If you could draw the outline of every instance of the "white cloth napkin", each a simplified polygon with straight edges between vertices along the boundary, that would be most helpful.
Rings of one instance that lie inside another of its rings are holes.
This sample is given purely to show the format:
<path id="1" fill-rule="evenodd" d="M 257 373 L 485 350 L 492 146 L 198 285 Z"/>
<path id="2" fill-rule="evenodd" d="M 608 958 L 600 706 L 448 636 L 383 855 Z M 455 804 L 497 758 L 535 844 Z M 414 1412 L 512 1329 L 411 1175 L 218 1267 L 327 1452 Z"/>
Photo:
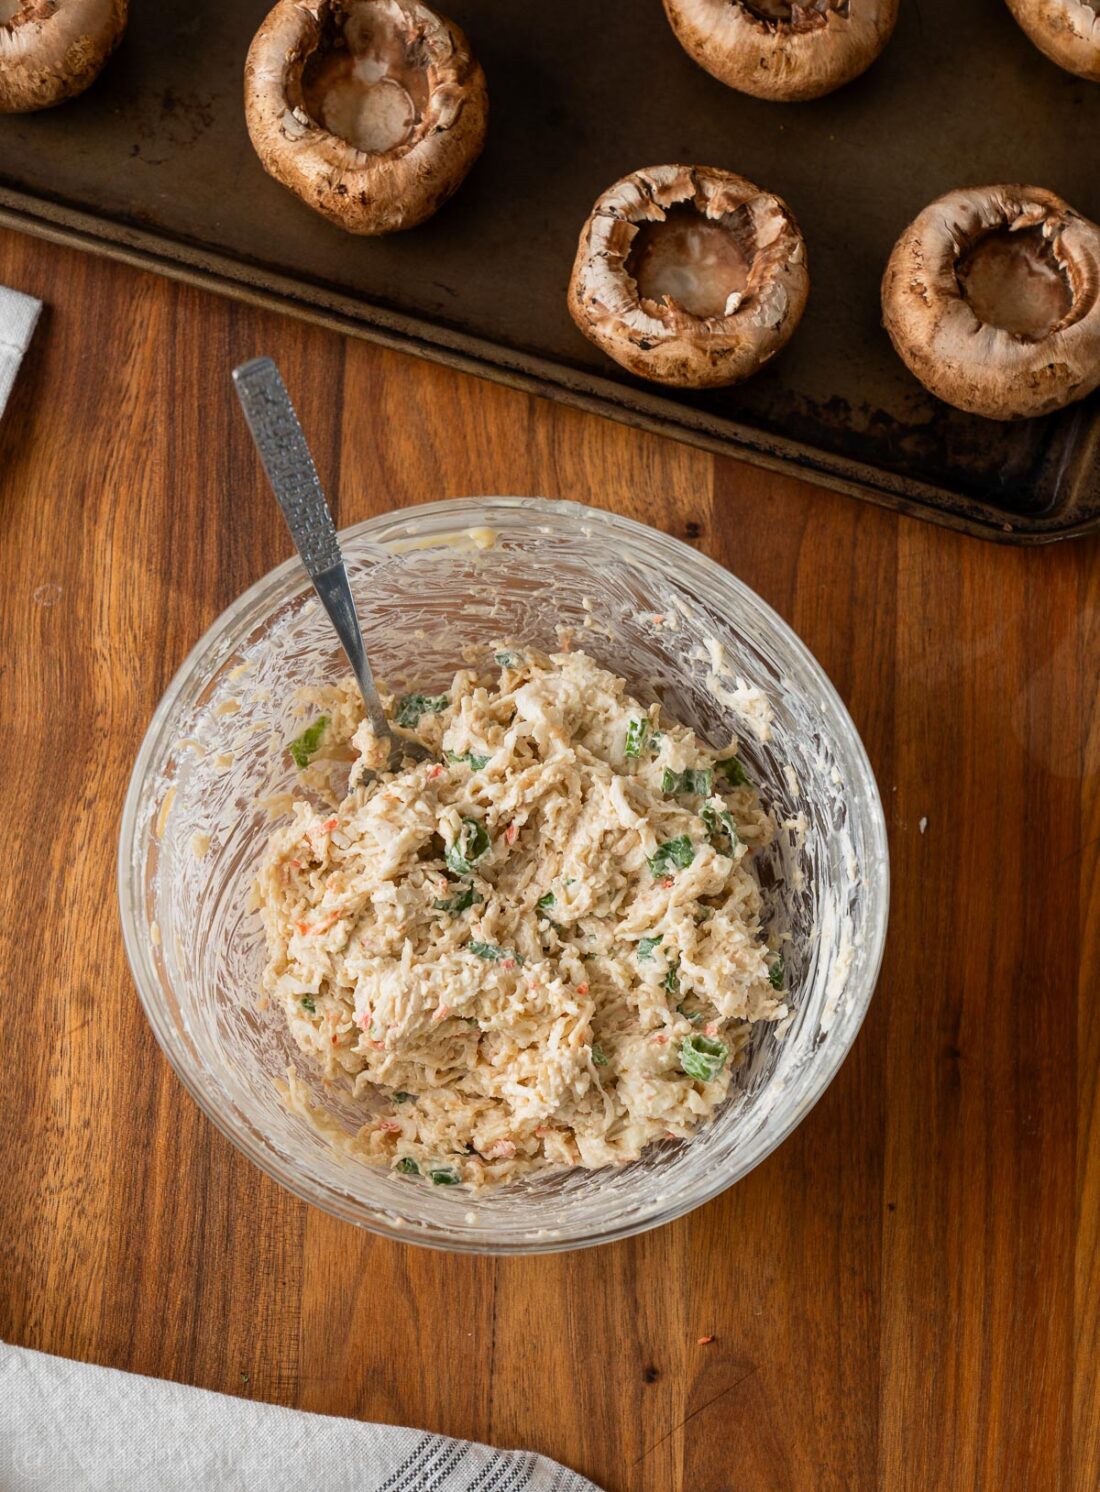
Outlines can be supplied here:
<path id="1" fill-rule="evenodd" d="M 529 1452 L 507 1451 L 414 1430 L 316 1415 L 72 1361 L 0 1343 L 0 1489 L 4 1492 L 188 1492 L 299 1492 L 315 1488 L 330 1492 L 599 1492 L 592 1483 L 555 1462 Z"/>
<path id="2" fill-rule="evenodd" d="M 2 415 L 16 375 L 41 310 L 41 302 L 31 296 L 0 286 L 0 415 Z"/>

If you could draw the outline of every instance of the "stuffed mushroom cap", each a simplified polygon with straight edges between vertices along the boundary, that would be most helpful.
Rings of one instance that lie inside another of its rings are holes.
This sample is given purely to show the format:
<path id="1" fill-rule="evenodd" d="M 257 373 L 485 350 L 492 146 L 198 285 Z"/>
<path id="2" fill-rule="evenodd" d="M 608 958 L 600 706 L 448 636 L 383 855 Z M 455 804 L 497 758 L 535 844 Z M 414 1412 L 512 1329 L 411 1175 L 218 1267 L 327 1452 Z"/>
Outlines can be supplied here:
<path id="1" fill-rule="evenodd" d="M 1090 81 L 1100 82 L 1100 0 L 1006 0 L 1014 17 L 1036 47 L 1059 66 Z"/>
<path id="2" fill-rule="evenodd" d="M 797 101 L 817 98 L 845 85 L 867 69 L 885 47 L 897 20 L 899 0 L 717 0 L 664 0 L 665 11 L 679 42 L 698 64 L 728 86 L 759 98 L 780 101 Z"/>
<path id="3" fill-rule="evenodd" d="M 0 0 L 0 113 L 28 112 L 54 106 L 82 92 L 94 81 L 124 32 L 127 18 L 127 0 Z"/>
<path id="4" fill-rule="evenodd" d="M 953 190 L 927 206 L 900 237 L 889 259 L 882 286 L 883 320 L 897 352 L 916 377 L 936 396 L 965 411 L 1000 420 L 1047 414 L 1085 396 L 1100 384 L 1100 229 L 1051 192 L 1022 184 Z"/>
<path id="5" fill-rule="evenodd" d="M 710 388 L 734 383 L 751 375 L 786 344 L 803 313 L 809 286 L 804 239 L 783 201 L 732 172 L 700 166 L 666 165 L 642 169 L 622 178 L 600 196 L 582 230 L 569 287 L 569 309 L 580 331 L 623 367 L 643 378 L 685 388 Z"/>
<path id="6" fill-rule="evenodd" d="M 320 214 L 349 232 L 374 235 L 408 228 L 424 221 L 457 189 L 482 149 L 486 135 L 488 102 L 484 75 L 458 26 L 417 0 L 279 0 L 252 41 L 245 68 L 245 107 L 249 135 L 265 169 Z"/>

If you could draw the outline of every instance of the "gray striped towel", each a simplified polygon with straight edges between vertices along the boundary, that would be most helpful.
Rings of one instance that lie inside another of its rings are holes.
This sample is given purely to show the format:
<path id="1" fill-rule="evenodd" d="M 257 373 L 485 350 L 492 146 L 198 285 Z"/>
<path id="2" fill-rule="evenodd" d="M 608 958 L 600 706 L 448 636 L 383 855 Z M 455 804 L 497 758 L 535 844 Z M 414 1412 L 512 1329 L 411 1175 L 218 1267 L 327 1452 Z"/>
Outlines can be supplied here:
<path id="1" fill-rule="evenodd" d="M 0 415 L 2 415 L 16 375 L 41 310 L 41 302 L 28 295 L 0 286 Z"/>
<path id="2" fill-rule="evenodd" d="M 484 1445 L 409 1429 L 311 1414 L 113 1370 L 0 1344 L 0 1487 L 5 1492 L 192 1492 L 300 1492 L 307 1488 L 324 1488 L 326 1492 L 599 1492 L 592 1483 L 555 1462 L 529 1452 L 496 1450 Z"/>

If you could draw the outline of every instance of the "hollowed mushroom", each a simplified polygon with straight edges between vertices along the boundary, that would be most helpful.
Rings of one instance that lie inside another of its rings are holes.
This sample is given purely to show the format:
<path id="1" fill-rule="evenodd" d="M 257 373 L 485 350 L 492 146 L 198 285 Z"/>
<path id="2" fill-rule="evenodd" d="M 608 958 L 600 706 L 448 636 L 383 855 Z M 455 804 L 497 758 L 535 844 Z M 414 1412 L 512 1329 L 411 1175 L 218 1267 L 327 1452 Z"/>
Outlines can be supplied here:
<path id="1" fill-rule="evenodd" d="M 1048 414 L 1088 394 L 1100 384 L 1100 229 L 1051 192 L 1020 184 L 953 191 L 931 203 L 904 232 L 890 256 L 882 286 L 883 321 L 901 359 L 932 394 L 961 409 L 997 420 Z"/>
<path id="2" fill-rule="evenodd" d="M 462 182 L 484 145 L 488 104 L 484 75 L 459 27 L 416 0 L 279 0 L 260 28 L 249 50 L 245 75 L 246 119 L 251 140 L 266 170 L 328 220 L 353 233 L 380 234 L 411 227 L 429 218 Z"/>
<path id="3" fill-rule="evenodd" d="M 1014 17 L 1036 47 L 1059 66 L 1088 80 L 1100 82 L 1100 0 L 1006 0 Z"/>
<path id="4" fill-rule="evenodd" d="M 0 0 L 0 113 L 28 112 L 56 105 L 82 92 L 94 81 L 124 32 L 127 16 L 127 0 Z"/>
<path id="5" fill-rule="evenodd" d="M 780 101 L 796 101 L 820 97 L 858 77 L 878 56 L 893 32 L 899 0 L 757 0 L 664 0 L 665 11 L 680 43 L 697 63 L 728 86 L 757 97 Z"/>
<path id="6" fill-rule="evenodd" d="M 809 282 L 803 238 L 785 203 L 738 175 L 713 168 L 670 165 L 643 169 L 621 179 L 600 196 L 582 230 L 569 287 L 569 309 L 580 331 L 617 362 L 640 377 L 680 387 L 711 388 L 747 378 L 781 349 L 795 330 L 806 302 Z"/>

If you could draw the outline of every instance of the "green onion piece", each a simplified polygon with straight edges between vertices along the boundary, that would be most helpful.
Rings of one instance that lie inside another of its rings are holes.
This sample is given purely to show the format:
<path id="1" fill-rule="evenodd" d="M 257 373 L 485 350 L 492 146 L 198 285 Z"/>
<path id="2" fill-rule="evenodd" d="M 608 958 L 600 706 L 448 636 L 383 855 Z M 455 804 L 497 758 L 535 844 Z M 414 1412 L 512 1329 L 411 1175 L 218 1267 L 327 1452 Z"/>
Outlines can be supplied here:
<path id="1" fill-rule="evenodd" d="M 428 1171 L 433 1185 L 451 1186 L 460 1184 L 460 1178 L 457 1172 L 451 1167 L 442 1167 Z"/>
<path id="2" fill-rule="evenodd" d="M 480 903 L 484 898 L 469 885 L 466 889 L 449 898 L 435 899 L 433 903 L 434 909 L 447 912 L 456 915 L 468 909 L 475 904 Z"/>
<path id="3" fill-rule="evenodd" d="M 678 772 L 665 768 L 662 779 L 662 792 L 668 795 L 694 794 L 709 797 L 713 790 L 713 768 L 689 769 Z"/>
<path id="4" fill-rule="evenodd" d="M 739 842 L 737 831 L 731 815 L 727 810 L 716 811 L 711 805 L 705 804 L 700 811 L 700 816 L 707 829 L 709 838 L 716 849 L 727 855 L 731 855 Z"/>
<path id="5" fill-rule="evenodd" d="M 537 900 L 537 907 L 540 909 L 548 909 L 554 906 L 556 901 L 555 894 L 551 891 L 546 893 Z"/>
<path id="6" fill-rule="evenodd" d="M 593 1064 L 597 1067 L 606 1067 L 609 1063 L 609 1059 L 600 1045 L 593 1043 L 591 1048 Z"/>
<path id="7" fill-rule="evenodd" d="M 412 1175 L 420 1175 L 419 1166 L 415 1160 L 407 1156 L 401 1158 L 396 1164 L 395 1169 L 400 1173 Z"/>
<path id="8" fill-rule="evenodd" d="M 454 765 L 466 764 L 474 771 L 479 771 L 483 769 L 489 764 L 490 758 L 472 752 L 456 753 L 449 750 L 445 752 L 448 762 Z"/>
<path id="9" fill-rule="evenodd" d="M 685 1074 L 700 1081 L 707 1082 L 713 1081 L 719 1074 L 728 1056 L 728 1047 L 722 1042 L 696 1033 L 684 1038 L 680 1047 L 680 1065 Z"/>
<path id="10" fill-rule="evenodd" d="M 313 996 L 308 993 L 300 997 L 299 1003 L 304 1009 L 311 1013 L 315 1013 L 316 1009 L 315 1001 Z"/>
<path id="11" fill-rule="evenodd" d="M 295 739 L 290 742 L 288 748 L 296 766 L 300 769 L 306 768 L 319 747 L 325 730 L 329 722 L 328 715 L 321 715 Z"/>
<path id="12" fill-rule="evenodd" d="M 393 1096 L 393 1103 L 402 1103 L 410 1101 L 415 1101 L 416 1095 L 406 1091 L 402 1090 L 396 1092 Z"/>
<path id="13" fill-rule="evenodd" d="M 694 848 L 689 835 L 682 835 L 661 844 L 647 862 L 654 877 L 663 878 L 672 873 L 673 869 L 689 867 L 694 858 Z"/>
<path id="14" fill-rule="evenodd" d="M 736 756 L 716 763 L 716 770 L 725 775 L 731 785 L 736 787 L 745 786 L 751 786 L 751 782 L 745 772 L 740 761 Z"/>
<path id="15" fill-rule="evenodd" d="M 493 654 L 495 662 L 502 668 L 514 668 L 520 665 L 524 661 L 522 653 L 514 651 L 500 651 Z"/>
<path id="16" fill-rule="evenodd" d="M 468 950 L 484 960 L 496 963 L 506 957 L 505 951 L 498 946 L 485 942 L 472 940 L 466 945 Z"/>
<path id="17" fill-rule="evenodd" d="M 774 989 L 781 991 L 784 985 L 785 971 L 784 961 L 782 956 L 777 956 L 776 960 L 771 966 L 769 970 L 769 982 Z"/>
<path id="18" fill-rule="evenodd" d="M 400 726 L 415 729 L 423 715 L 439 713 L 448 707 L 450 700 L 449 695 L 429 696 L 421 694 L 404 695 L 399 701 L 394 723 Z"/>
<path id="19" fill-rule="evenodd" d="M 704 1017 L 702 1011 L 689 1011 L 683 1003 L 676 1006 L 677 1012 L 693 1024 L 702 1024 Z"/>
<path id="20" fill-rule="evenodd" d="M 642 937 L 638 942 L 636 950 L 638 962 L 644 962 L 653 961 L 654 951 L 662 941 L 663 935 Z"/>
<path id="21" fill-rule="evenodd" d="M 632 719 L 627 726 L 624 748 L 624 757 L 629 758 L 641 757 L 650 729 L 648 720 L 642 719 Z"/>
<path id="22" fill-rule="evenodd" d="M 663 983 L 665 990 L 670 993 L 678 993 L 680 988 L 679 965 L 678 959 L 674 964 L 670 965 L 666 973 Z"/>
<path id="23" fill-rule="evenodd" d="M 463 817 L 457 841 L 446 849 L 444 858 L 448 867 L 458 875 L 467 875 L 471 873 L 472 866 L 486 854 L 490 847 L 490 839 L 487 831 L 480 821 Z"/>

